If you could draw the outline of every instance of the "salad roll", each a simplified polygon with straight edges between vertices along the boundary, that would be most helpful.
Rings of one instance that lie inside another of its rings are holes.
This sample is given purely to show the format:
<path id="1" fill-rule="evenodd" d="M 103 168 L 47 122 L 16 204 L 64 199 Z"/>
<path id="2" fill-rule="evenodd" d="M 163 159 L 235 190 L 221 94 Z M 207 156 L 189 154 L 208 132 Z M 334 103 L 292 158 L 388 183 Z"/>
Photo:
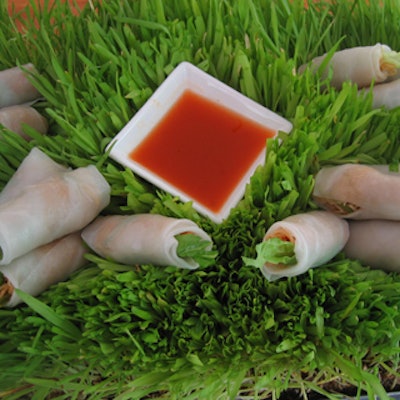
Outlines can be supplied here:
<path id="1" fill-rule="evenodd" d="M 0 71 L 0 107 L 5 107 L 13 105 L 21 104 L 30 102 L 39 98 L 40 94 L 27 77 L 28 73 L 36 71 L 32 63 L 23 65 L 22 67 L 14 67 Z"/>
<path id="2" fill-rule="evenodd" d="M 0 267 L 0 307 L 14 307 L 22 302 L 15 292 L 15 288 L 19 289 L 33 296 L 37 296 L 52 285 L 66 279 L 73 272 L 84 265 L 86 262 L 84 255 L 87 251 L 79 232 L 76 232 L 39 247 L 24 255 L 16 259 L 9 264 Z"/>
<path id="3" fill-rule="evenodd" d="M 332 73 L 331 85 L 337 89 L 341 89 L 342 85 L 345 81 L 350 81 L 358 85 L 358 87 L 368 87 L 373 82 L 379 83 L 384 81 L 390 77 L 396 75 L 400 66 L 400 58 L 399 53 L 391 50 L 389 46 L 378 43 L 371 46 L 361 46 L 349 48 L 337 51 L 333 54 L 322 74 L 322 79 L 326 79 L 329 75 L 331 69 Z M 323 55 L 315 58 L 311 61 L 310 68 L 315 72 L 320 68 L 328 54 Z M 308 65 L 304 65 L 299 68 L 300 74 L 306 69 Z"/>
<path id="4" fill-rule="evenodd" d="M 110 201 L 110 187 L 104 178 L 94 165 L 75 169 L 59 175 L 52 176 L 37 183 L 26 186 L 19 196 L 4 203 L 0 204 L 0 265 L 8 264 L 15 259 L 39 246 L 49 243 L 56 239 L 78 230 L 89 224 Z"/>
<path id="5" fill-rule="evenodd" d="M 4 203 L 20 195 L 24 191 L 26 186 L 37 183 L 51 176 L 55 176 L 67 171 L 67 167 L 62 166 L 54 161 L 42 151 L 35 146 L 24 159 L 19 166 L 11 178 L 4 187 L 0 193 L 0 204 Z"/>
<path id="6" fill-rule="evenodd" d="M 100 216 L 82 231 L 82 238 L 92 250 L 101 256 L 122 263 L 130 265 L 150 264 L 164 266 L 174 266 L 187 269 L 195 269 L 199 267 L 199 263 L 191 257 L 180 257 L 177 251 L 178 247 L 177 236 L 191 234 L 206 242 L 206 250 L 211 250 L 212 242 L 210 236 L 195 223 L 188 219 L 180 219 L 153 214 L 137 214 L 135 215 L 118 215 Z"/>
<path id="7" fill-rule="evenodd" d="M 372 89 L 372 106 L 374 109 L 382 107 L 389 109 L 393 109 L 400 106 L 400 79 L 396 79 L 391 81 L 382 83 L 377 85 L 374 85 Z"/>
<path id="8" fill-rule="evenodd" d="M 48 130 L 48 123 L 45 117 L 40 114 L 36 109 L 28 105 L 13 105 L 15 106 L 10 106 L 0 109 L 0 125 L 1 125 L 17 134 L 29 142 L 31 138 L 25 131 L 25 125 L 30 126 L 41 134 L 46 134 Z"/>
<path id="9" fill-rule="evenodd" d="M 272 224 L 266 233 L 262 243 L 256 246 L 257 255 L 255 259 L 243 257 L 244 265 L 258 267 L 266 278 L 270 281 L 274 281 L 284 277 L 291 277 L 305 273 L 308 269 L 320 266 L 335 257 L 344 248 L 349 236 L 348 222 L 327 211 L 310 211 L 310 212 L 293 215 Z"/>
<path id="10" fill-rule="evenodd" d="M 367 266 L 392 272 L 400 272 L 400 222 L 387 220 L 365 220 L 361 221 L 349 221 L 350 237 L 344 249 L 345 254 L 348 258 L 357 259 Z"/>
<path id="11" fill-rule="evenodd" d="M 313 192 L 313 197 L 315 201 L 319 206 L 336 214 L 344 218 L 359 219 L 383 219 L 400 220 L 400 173 L 391 171 L 388 165 L 371 165 L 345 164 L 337 166 L 331 166 L 322 168 L 317 174 L 315 178 L 315 184 Z"/>

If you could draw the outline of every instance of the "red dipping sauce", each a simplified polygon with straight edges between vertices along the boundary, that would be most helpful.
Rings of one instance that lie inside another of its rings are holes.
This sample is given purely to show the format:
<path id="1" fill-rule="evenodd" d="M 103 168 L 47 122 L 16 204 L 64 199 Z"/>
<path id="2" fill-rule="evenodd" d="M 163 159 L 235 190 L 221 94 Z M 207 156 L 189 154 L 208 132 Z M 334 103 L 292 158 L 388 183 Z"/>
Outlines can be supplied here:
<path id="1" fill-rule="evenodd" d="M 129 154 L 130 158 L 158 176 L 167 181 L 195 201 L 214 212 L 220 211 L 232 192 L 255 161 L 265 149 L 267 139 L 275 136 L 276 132 L 190 90 L 186 90 L 173 106 L 142 143 Z"/>

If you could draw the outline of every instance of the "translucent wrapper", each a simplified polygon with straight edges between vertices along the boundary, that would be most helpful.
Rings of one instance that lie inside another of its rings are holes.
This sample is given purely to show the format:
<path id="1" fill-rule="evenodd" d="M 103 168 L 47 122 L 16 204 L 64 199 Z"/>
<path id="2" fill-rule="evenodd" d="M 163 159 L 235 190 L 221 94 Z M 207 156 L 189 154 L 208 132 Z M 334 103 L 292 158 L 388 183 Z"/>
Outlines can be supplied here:
<path id="1" fill-rule="evenodd" d="M 314 200 L 323 208 L 344 218 L 359 219 L 385 219 L 400 220 L 400 173 L 390 171 L 388 166 L 384 165 L 372 165 L 345 164 L 340 166 L 326 167 L 323 168 L 316 174 L 313 195 Z"/>
<path id="2" fill-rule="evenodd" d="M 179 219 L 152 214 L 139 214 L 127 216 L 117 215 L 99 217 L 82 231 L 82 237 L 89 247 L 95 252 L 105 258 L 109 258 L 115 261 L 130 265 L 139 264 L 149 264 L 165 266 L 174 266 L 189 269 L 195 269 L 199 266 L 194 260 L 181 258 L 176 254 L 178 243 L 175 236 L 180 234 L 189 233 L 197 235 L 203 239 L 211 242 L 209 235 L 196 225 L 193 221 L 186 219 Z"/>
<path id="3" fill-rule="evenodd" d="M 35 100 L 40 97 L 40 94 L 28 79 L 28 72 L 34 72 L 35 68 L 31 63 L 18 67 L 14 67 L 0 71 L 0 107 L 6 107 L 8 106 L 26 103 Z"/>
<path id="4" fill-rule="evenodd" d="M 46 134 L 48 130 L 48 123 L 45 117 L 40 114 L 36 109 L 28 105 L 16 105 L 12 106 L 6 107 L 0 109 L 0 124 L 22 137 L 28 141 L 32 139 L 25 131 L 25 124 L 31 127 L 41 134 Z"/>
<path id="5" fill-rule="evenodd" d="M 293 265 L 289 265 L 266 263 L 261 269 L 262 273 L 270 282 L 285 277 L 290 277 L 302 274 L 311 268 L 317 267 L 329 261 L 341 251 L 347 242 L 349 235 L 348 222 L 331 213 L 324 211 L 312 211 L 291 216 L 281 221 L 276 222 L 267 230 L 264 240 L 276 237 L 285 240 L 293 242 L 295 246 L 294 250 L 297 262 Z"/>
<path id="6" fill-rule="evenodd" d="M 362 221 L 349 221 L 350 234 L 349 239 L 344 249 L 345 254 L 349 258 L 356 259 L 360 261 L 364 264 L 371 267 L 388 271 L 400 272 L 400 248 L 399 244 L 400 232 L 400 221 L 380 220 L 366 220 Z"/>
<path id="7" fill-rule="evenodd" d="M 95 218 L 103 208 L 107 206 L 110 200 L 110 186 L 94 165 L 76 169 L 42 180 L 37 183 L 26 186 L 18 196 L 0 205 L 0 242 L 1 256 L 0 265 L 8 264 L 16 258 L 40 246 L 73 232 L 80 230 Z"/>
<path id="8" fill-rule="evenodd" d="M 0 193 L 0 204 L 5 203 L 10 200 L 17 197 L 24 192 L 26 186 L 35 184 L 51 176 L 55 176 L 67 171 L 67 168 L 57 163 L 53 160 L 37 147 L 34 147 L 24 159 L 21 163 L 16 171 Z"/>
<path id="9" fill-rule="evenodd" d="M 373 82 L 382 82 L 392 75 L 396 74 L 397 70 L 396 66 L 389 62 L 385 61 L 385 56 L 389 53 L 395 53 L 386 45 L 378 43 L 372 46 L 364 46 L 354 47 L 338 51 L 334 53 L 329 61 L 328 65 L 323 72 L 322 77 L 323 79 L 327 78 L 330 70 L 332 70 L 332 76 L 331 85 L 339 90 L 345 81 L 350 81 L 357 84 L 360 87 L 368 87 Z M 310 67 L 314 72 L 319 68 L 327 56 L 327 54 L 314 58 L 311 62 Z M 302 73 L 309 64 L 299 67 L 299 73 Z"/>
<path id="10" fill-rule="evenodd" d="M 400 106 L 400 79 L 393 80 L 376 85 L 372 88 L 372 107 L 376 109 L 377 108 L 384 107 L 388 109 L 393 109 Z"/>
<path id="11" fill-rule="evenodd" d="M 7 307 L 14 307 L 22 302 L 15 292 L 15 288 L 19 289 L 33 296 L 36 296 L 54 284 L 64 280 L 73 272 L 84 265 L 86 262 L 84 255 L 87 250 L 80 235 L 80 232 L 76 232 L 37 248 L 26 254 L 16 259 L 6 266 L 0 266 L 0 272 L 6 280 L 0 287 L 0 305 Z"/>

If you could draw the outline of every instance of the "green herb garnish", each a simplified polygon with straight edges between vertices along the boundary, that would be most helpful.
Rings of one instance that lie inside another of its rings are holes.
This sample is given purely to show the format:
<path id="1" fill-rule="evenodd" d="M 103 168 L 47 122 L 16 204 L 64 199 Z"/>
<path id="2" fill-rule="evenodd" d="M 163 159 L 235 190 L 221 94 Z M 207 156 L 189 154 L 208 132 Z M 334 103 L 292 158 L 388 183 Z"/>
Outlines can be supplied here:
<path id="1" fill-rule="evenodd" d="M 277 264 L 282 265 L 291 265 L 296 264 L 297 260 L 294 252 L 295 244 L 289 241 L 286 241 L 279 238 L 271 238 L 256 245 L 257 258 L 241 257 L 246 265 L 261 268 L 267 263 Z"/>
<path id="2" fill-rule="evenodd" d="M 400 53 L 396 51 L 389 51 L 383 53 L 382 58 L 380 62 L 380 67 L 384 70 L 389 72 L 389 75 L 395 75 L 398 68 L 400 68 Z"/>
<path id="3" fill-rule="evenodd" d="M 217 250 L 212 250 L 211 247 L 212 243 L 199 237 L 198 235 L 188 233 L 174 236 L 178 240 L 177 255 L 184 259 L 191 259 L 198 263 L 202 267 L 206 267 L 212 265 L 215 261 L 215 259 L 218 254 Z"/>

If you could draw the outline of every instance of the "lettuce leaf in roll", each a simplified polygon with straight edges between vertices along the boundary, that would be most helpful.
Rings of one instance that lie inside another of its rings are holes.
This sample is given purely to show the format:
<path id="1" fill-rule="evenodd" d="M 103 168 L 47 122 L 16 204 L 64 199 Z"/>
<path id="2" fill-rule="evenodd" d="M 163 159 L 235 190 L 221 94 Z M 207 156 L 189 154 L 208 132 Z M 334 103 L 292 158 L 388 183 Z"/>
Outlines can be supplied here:
<path id="1" fill-rule="evenodd" d="M 183 259 L 190 259 L 199 264 L 200 267 L 206 267 L 212 265 L 215 261 L 215 259 L 218 254 L 219 253 L 215 250 L 210 249 L 210 241 L 192 233 L 183 233 L 175 236 L 176 241 L 177 239 L 178 245 L 176 250 L 177 256 Z"/>
<path id="2" fill-rule="evenodd" d="M 288 266 L 295 264 L 297 261 L 295 253 L 295 246 L 294 242 L 286 240 L 277 237 L 273 237 L 256 245 L 257 258 L 254 259 L 246 257 L 243 257 L 243 261 L 245 262 L 245 265 L 254 266 L 258 268 L 262 269 L 266 263 L 276 264 Z"/>

